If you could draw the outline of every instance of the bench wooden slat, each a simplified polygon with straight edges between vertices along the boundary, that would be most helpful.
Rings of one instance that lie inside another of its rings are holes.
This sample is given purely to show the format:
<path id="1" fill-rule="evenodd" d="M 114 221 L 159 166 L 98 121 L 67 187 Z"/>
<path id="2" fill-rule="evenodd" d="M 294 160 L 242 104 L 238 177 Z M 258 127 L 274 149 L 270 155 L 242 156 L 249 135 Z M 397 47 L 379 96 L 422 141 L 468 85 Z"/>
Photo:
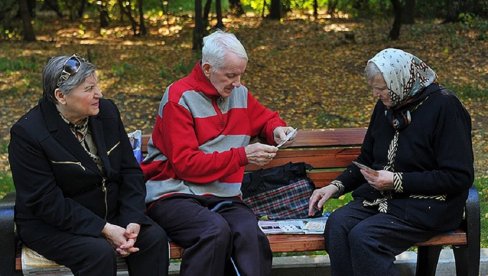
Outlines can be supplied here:
<path id="1" fill-rule="evenodd" d="M 350 164 L 360 153 L 360 148 L 353 148 L 339 149 L 333 148 L 331 149 L 325 149 L 285 150 L 279 151 L 275 157 L 270 163 L 263 167 L 252 164 L 246 165 L 246 171 L 252 171 L 264 168 L 268 168 L 283 165 L 290 162 L 304 162 L 309 164 L 316 169 L 327 168 L 342 168 Z"/>
<path id="2" fill-rule="evenodd" d="M 324 237 L 321 235 L 311 235 L 289 234 L 278 234 L 276 235 L 269 235 L 267 236 L 271 246 L 272 251 L 276 253 L 285 252 L 321 251 L 325 249 Z M 416 246 L 430 246 L 437 245 L 435 246 L 450 245 L 467 245 L 466 233 L 460 230 L 457 230 L 452 232 L 438 235 L 424 242 L 417 243 Z M 171 243 L 171 258 L 181 258 L 182 249 L 174 243 Z"/>
<path id="3" fill-rule="evenodd" d="M 366 128 L 344 128 L 342 129 L 310 129 L 298 130 L 294 143 L 288 147 L 306 147 L 329 146 L 342 146 L 340 147 L 355 145 L 362 145 L 366 131 Z"/>

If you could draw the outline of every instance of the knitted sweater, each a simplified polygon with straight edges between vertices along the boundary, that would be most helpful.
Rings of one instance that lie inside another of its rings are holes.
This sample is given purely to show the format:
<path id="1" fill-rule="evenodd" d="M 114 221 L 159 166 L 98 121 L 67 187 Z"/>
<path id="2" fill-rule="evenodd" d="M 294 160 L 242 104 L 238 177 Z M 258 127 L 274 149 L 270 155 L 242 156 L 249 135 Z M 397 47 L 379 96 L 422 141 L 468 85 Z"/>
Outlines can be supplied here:
<path id="1" fill-rule="evenodd" d="M 234 89 L 229 97 L 223 99 L 203 73 L 200 63 L 197 63 L 189 75 L 171 84 L 166 90 L 161 101 L 152 135 L 148 145 L 148 154 L 141 165 L 146 181 L 147 192 L 146 203 L 171 195 L 178 194 L 211 195 L 225 197 L 241 196 L 240 188 L 245 166 L 249 163 L 245 153 L 244 147 L 248 145 L 251 137 L 259 136 L 265 139 L 267 143 L 274 144 L 273 131 L 276 127 L 286 125 L 276 112 L 271 111 L 262 105 L 249 93 L 247 88 L 242 85 Z"/>

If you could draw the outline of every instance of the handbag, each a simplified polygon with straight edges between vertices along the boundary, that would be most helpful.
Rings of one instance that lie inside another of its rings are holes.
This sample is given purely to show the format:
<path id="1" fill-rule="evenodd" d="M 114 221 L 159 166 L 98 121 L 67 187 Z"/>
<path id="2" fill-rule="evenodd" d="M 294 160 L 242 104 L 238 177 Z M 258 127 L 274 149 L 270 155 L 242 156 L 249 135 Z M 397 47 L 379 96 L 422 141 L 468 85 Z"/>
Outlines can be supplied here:
<path id="1" fill-rule="evenodd" d="M 272 220 L 281 219 L 296 219 L 308 217 L 308 205 L 310 197 L 315 187 L 313 181 L 308 177 L 306 172 L 313 167 L 303 162 L 297 163 L 290 163 L 284 165 L 265 169 L 261 169 L 244 175 L 241 191 L 243 195 L 243 200 L 259 218 Z"/>

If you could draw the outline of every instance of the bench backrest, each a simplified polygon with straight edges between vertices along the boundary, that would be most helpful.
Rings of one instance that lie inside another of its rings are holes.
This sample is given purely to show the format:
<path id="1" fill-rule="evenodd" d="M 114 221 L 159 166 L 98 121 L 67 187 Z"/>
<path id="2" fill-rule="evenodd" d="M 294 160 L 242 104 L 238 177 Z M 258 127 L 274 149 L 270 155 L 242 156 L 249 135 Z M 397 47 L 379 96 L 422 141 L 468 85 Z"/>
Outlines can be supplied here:
<path id="1" fill-rule="evenodd" d="M 304 162 L 312 165 L 313 169 L 308 174 L 318 188 L 328 184 L 348 165 L 359 155 L 361 147 L 367 128 L 341 128 L 339 129 L 327 129 L 299 130 L 294 142 L 286 148 L 279 150 L 277 155 L 269 164 L 264 167 L 260 167 L 252 164 L 246 166 L 246 171 L 253 171 L 258 169 L 276 166 L 285 164 L 289 162 Z M 147 145 L 150 134 L 143 135 L 142 148 L 143 154 L 147 153 Z"/>

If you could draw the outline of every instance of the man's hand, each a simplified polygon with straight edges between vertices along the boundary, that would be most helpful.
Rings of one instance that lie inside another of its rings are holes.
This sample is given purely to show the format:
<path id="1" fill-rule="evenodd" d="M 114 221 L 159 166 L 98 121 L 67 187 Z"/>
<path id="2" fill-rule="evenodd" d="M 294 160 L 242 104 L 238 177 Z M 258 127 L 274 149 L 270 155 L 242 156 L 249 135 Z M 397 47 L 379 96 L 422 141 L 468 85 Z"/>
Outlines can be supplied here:
<path id="1" fill-rule="evenodd" d="M 279 145 L 280 144 L 284 141 L 286 140 L 286 136 L 290 133 L 295 130 L 294 128 L 290 127 L 276 127 L 273 131 L 274 139 L 275 143 Z M 296 132 L 295 132 L 292 137 L 291 136 L 285 144 L 285 146 L 291 143 L 292 143 L 295 138 L 296 134 Z"/>
<path id="2" fill-rule="evenodd" d="M 259 166 L 263 166 L 269 163 L 275 156 L 278 149 L 277 147 L 272 146 L 259 143 L 255 143 L 247 146 L 245 148 L 246 155 L 249 162 L 250 163 L 255 164 Z"/>
<path id="3" fill-rule="evenodd" d="M 308 211 L 309 216 L 313 216 L 316 212 L 318 210 L 322 210 L 323 206 L 327 200 L 333 196 L 338 190 L 337 186 L 332 185 L 328 185 L 324 187 L 319 189 L 314 190 L 309 200 L 309 213 Z"/>

